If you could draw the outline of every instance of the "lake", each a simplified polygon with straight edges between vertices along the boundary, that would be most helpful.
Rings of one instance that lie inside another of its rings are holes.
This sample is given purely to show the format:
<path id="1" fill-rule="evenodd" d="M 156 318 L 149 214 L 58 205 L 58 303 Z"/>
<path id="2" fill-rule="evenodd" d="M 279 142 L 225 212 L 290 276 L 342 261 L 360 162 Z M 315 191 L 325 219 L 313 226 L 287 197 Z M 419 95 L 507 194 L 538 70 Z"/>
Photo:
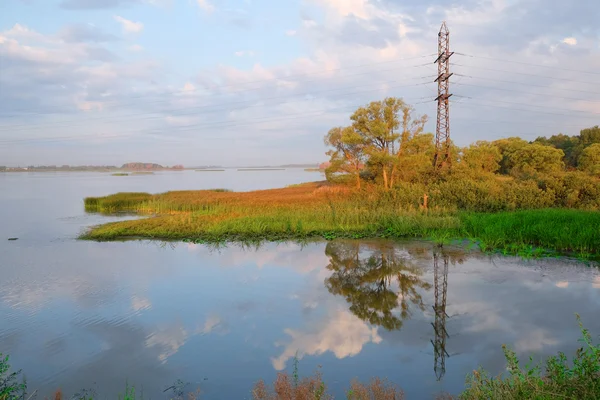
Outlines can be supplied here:
<path id="1" fill-rule="evenodd" d="M 431 398 L 441 390 L 455 394 L 462 390 L 466 374 L 480 366 L 497 375 L 505 366 L 501 345 L 510 344 L 520 356 L 539 358 L 561 351 L 572 353 L 578 346 L 579 331 L 574 315 L 577 311 L 594 335 L 600 334 L 600 271 L 593 266 L 567 259 L 522 260 L 514 257 L 490 256 L 456 247 L 438 248 L 427 242 L 357 241 L 319 241 L 306 244 L 268 243 L 258 248 L 212 247 L 192 244 L 143 241 L 100 243 L 76 240 L 77 236 L 89 226 L 122 218 L 85 214 L 82 198 L 124 191 L 158 191 L 224 188 L 239 191 L 270 188 L 323 179 L 323 174 L 294 169 L 284 171 L 158 172 L 154 175 L 115 177 L 107 173 L 0 173 L 0 352 L 11 356 L 12 366 L 25 372 L 29 386 L 43 398 L 59 387 L 69 396 L 83 389 L 94 390 L 100 398 L 113 398 L 124 392 L 126 380 L 150 398 L 169 398 L 169 389 L 178 379 L 187 384 L 185 391 L 202 390 L 201 399 L 249 399 L 252 386 L 260 377 L 271 383 L 279 371 L 291 372 L 297 356 L 300 375 L 308 375 L 320 367 L 331 393 L 342 399 L 351 379 L 387 378 L 404 389 L 408 399 Z"/>

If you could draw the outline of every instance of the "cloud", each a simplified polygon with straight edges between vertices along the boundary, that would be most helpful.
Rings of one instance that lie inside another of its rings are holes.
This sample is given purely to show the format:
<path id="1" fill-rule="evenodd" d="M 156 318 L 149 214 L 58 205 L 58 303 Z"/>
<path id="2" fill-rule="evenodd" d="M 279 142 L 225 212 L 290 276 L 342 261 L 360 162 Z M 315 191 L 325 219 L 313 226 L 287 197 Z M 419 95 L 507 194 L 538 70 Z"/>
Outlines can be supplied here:
<path id="1" fill-rule="evenodd" d="M 577 39 L 573 37 L 567 37 L 562 40 L 562 43 L 572 46 L 578 45 L 577 44 Z"/>
<path id="2" fill-rule="evenodd" d="M 114 16 L 114 19 L 121 24 L 124 31 L 128 33 L 138 33 L 142 31 L 144 27 L 143 23 L 139 22 L 135 22 L 130 20 L 128 20 L 120 16 Z"/>
<path id="3" fill-rule="evenodd" d="M 292 29 L 285 31 L 286 36 L 295 36 L 297 33 L 297 31 Z"/>
<path id="4" fill-rule="evenodd" d="M 208 0 L 196 0 L 198 5 L 201 9 L 207 13 L 212 13 L 215 9 L 214 5 Z"/>
<path id="5" fill-rule="evenodd" d="M 141 45 L 137 44 L 133 44 L 128 47 L 129 50 L 133 52 L 140 52 L 144 50 L 144 49 Z"/>
<path id="6" fill-rule="evenodd" d="M 103 32 L 100 28 L 89 24 L 74 24 L 65 27 L 60 30 L 58 34 L 58 37 L 63 40 L 70 43 L 78 43 L 89 42 L 100 43 L 114 41 L 119 39 L 114 35 Z"/>
<path id="7" fill-rule="evenodd" d="M 256 54 L 254 52 L 250 50 L 245 50 L 247 51 L 239 51 L 235 52 L 235 55 L 238 57 L 242 57 L 246 56 L 248 57 L 252 57 Z"/>
<path id="8" fill-rule="evenodd" d="M 361 352 L 363 346 L 369 343 L 380 343 L 382 339 L 377 332 L 377 328 L 371 327 L 348 311 L 340 309 L 336 311 L 314 329 L 306 332 L 289 329 L 283 331 L 291 337 L 291 341 L 285 345 L 283 353 L 278 358 L 271 358 L 272 365 L 277 370 L 285 370 L 286 362 L 297 354 L 300 360 L 305 355 L 320 355 L 326 352 L 331 352 L 339 359 L 354 356 Z"/>
<path id="9" fill-rule="evenodd" d="M 133 4 L 138 3 L 144 2 L 140 0 L 61 0 L 60 7 L 64 9 L 75 10 L 105 9 L 111 8 L 115 8 L 120 6 Z"/>

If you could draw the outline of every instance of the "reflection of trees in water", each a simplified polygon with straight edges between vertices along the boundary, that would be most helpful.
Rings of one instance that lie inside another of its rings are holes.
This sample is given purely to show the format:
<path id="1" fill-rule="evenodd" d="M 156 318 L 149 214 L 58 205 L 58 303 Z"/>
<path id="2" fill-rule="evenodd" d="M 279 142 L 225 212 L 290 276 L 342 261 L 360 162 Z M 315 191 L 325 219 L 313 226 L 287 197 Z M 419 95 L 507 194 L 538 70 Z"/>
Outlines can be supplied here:
<path id="1" fill-rule="evenodd" d="M 389 330 L 397 330 L 401 328 L 403 321 L 411 317 L 411 305 L 423 310 L 425 306 L 419 289 L 429 290 L 432 286 L 421 278 L 423 272 L 420 268 L 412 264 L 408 256 L 400 252 L 397 246 L 389 242 L 366 242 L 336 241 L 327 243 L 326 254 L 330 260 L 328 267 L 333 273 L 324 283 L 332 294 L 343 296 L 350 305 L 350 311 L 361 319 L 375 325 L 379 325 Z"/>

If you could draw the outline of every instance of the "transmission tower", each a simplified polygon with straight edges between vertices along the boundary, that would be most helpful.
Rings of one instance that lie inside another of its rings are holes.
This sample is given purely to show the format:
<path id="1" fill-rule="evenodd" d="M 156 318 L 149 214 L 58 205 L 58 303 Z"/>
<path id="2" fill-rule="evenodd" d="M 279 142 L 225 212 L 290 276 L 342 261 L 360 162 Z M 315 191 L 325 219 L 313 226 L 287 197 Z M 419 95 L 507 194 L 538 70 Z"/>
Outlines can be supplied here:
<path id="1" fill-rule="evenodd" d="M 440 269 L 438 263 L 440 255 L 434 250 L 434 297 L 435 305 L 433 306 L 435 317 L 433 324 L 435 339 L 431 341 L 434 349 L 434 371 L 439 382 L 445 374 L 445 360 L 449 355 L 446 350 L 446 339 L 449 337 L 446 329 L 446 319 L 448 316 L 446 312 L 447 283 L 448 281 L 448 256 L 442 252 L 443 264 L 443 269 L 440 277 Z"/>
<path id="2" fill-rule="evenodd" d="M 450 58 L 453 52 L 450 52 L 450 33 L 444 20 L 438 35 L 438 57 L 434 63 L 438 63 L 438 75 L 434 82 L 438 82 L 437 111 L 436 140 L 435 144 L 436 148 L 434 159 L 434 167 L 437 169 L 450 162 L 449 151 L 450 153 L 450 141 L 449 98 L 453 95 L 449 93 L 449 78 L 453 75 L 450 72 Z"/>

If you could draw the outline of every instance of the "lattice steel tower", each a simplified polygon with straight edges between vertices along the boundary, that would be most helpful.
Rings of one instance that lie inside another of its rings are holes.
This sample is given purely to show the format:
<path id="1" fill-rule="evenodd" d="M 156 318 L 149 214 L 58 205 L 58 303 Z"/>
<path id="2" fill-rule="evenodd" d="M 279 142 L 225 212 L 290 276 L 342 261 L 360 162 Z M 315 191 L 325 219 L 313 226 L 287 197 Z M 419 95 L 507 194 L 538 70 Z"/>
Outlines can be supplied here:
<path id="1" fill-rule="evenodd" d="M 449 78 L 451 77 L 450 68 L 450 58 L 453 52 L 450 52 L 450 33 L 444 20 L 438 35 L 438 56 L 435 62 L 438 64 L 438 75 L 434 82 L 438 82 L 437 111 L 436 140 L 435 142 L 436 150 L 434 158 L 434 167 L 437 169 L 450 162 L 450 129 L 449 98 L 453 95 L 449 93 Z"/>
<path id="2" fill-rule="evenodd" d="M 446 312 L 447 282 L 448 284 L 448 255 L 442 253 L 441 256 L 443 259 L 443 269 L 440 274 L 439 260 L 440 256 L 437 251 L 434 251 L 434 287 L 435 305 L 433 306 L 435 317 L 433 324 L 435 339 L 431 341 L 434 349 L 434 371 L 439 382 L 445 374 L 445 359 L 449 356 L 446 350 L 446 340 L 448 336 L 446 329 L 446 319 L 448 316 Z"/>

